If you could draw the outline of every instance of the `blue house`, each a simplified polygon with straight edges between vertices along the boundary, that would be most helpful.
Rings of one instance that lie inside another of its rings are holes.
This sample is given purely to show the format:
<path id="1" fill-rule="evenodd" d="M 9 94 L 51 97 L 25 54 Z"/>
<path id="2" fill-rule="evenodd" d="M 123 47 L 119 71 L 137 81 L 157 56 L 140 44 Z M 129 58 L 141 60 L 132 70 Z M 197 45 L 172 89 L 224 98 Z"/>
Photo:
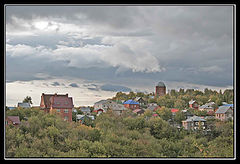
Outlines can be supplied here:
<path id="1" fill-rule="evenodd" d="M 141 108 L 140 107 L 140 106 L 139 102 L 133 101 L 135 100 L 129 99 L 131 100 L 128 100 L 123 103 L 126 108 L 129 108 L 133 110 Z"/>

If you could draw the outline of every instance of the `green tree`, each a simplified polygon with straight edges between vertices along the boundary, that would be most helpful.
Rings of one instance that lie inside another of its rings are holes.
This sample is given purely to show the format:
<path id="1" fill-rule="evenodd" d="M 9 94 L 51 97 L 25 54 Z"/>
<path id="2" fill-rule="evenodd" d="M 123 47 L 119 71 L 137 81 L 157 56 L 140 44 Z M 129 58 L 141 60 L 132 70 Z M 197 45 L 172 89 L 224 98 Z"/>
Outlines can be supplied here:
<path id="1" fill-rule="evenodd" d="M 24 103 L 28 103 L 32 104 L 32 98 L 30 96 L 26 96 L 22 102 Z"/>
<path id="2" fill-rule="evenodd" d="M 182 124 L 182 121 L 186 119 L 183 112 L 179 111 L 177 112 L 176 113 L 176 114 L 174 118 L 174 122 L 175 120 L 178 124 Z"/>
<path id="3" fill-rule="evenodd" d="M 172 114 L 170 109 L 163 106 L 164 107 L 162 107 L 155 112 L 164 120 L 167 121 L 172 118 Z"/>
<path id="4" fill-rule="evenodd" d="M 185 101 L 181 99 L 177 99 L 174 103 L 174 108 L 184 109 L 186 106 L 186 105 Z"/>

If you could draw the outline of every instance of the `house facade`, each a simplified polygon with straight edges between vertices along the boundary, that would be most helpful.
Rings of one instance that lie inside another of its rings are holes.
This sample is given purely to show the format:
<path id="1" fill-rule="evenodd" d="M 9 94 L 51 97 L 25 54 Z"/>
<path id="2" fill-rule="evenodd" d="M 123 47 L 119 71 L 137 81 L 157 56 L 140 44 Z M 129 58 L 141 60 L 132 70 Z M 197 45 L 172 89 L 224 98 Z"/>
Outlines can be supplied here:
<path id="1" fill-rule="evenodd" d="M 94 114 L 95 112 L 98 117 L 101 113 L 106 112 L 105 110 L 104 112 L 104 110 L 100 108 L 100 109 L 93 110 Z"/>
<path id="2" fill-rule="evenodd" d="M 72 97 L 68 97 L 68 94 L 64 95 L 56 94 L 46 94 L 42 93 L 40 105 L 40 108 L 46 112 L 47 113 L 53 114 L 54 113 L 58 114 L 63 120 L 71 122 L 72 120 L 72 110 L 74 106 L 73 103 Z"/>
<path id="3" fill-rule="evenodd" d="M 104 110 L 102 111 L 105 112 L 110 108 L 117 106 L 117 103 L 115 101 L 109 100 L 101 100 L 95 103 L 94 104 L 94 109 L 95 111 L 100 109 Z"/>
<path id="4" fill-rule="evenodd" d="M 80 107 L 80 111 L 82 112 L 84 112 L 82 113 L 86 115 L 87 113 L 87 115 L 91 113 L 90 107 Z"/>
<path id="5" fill-rule="evenodd" d="M 210 102 L 208 103 L 207 103 L 199 107 L 200 112 L 201 111 L 214 112 L 214 107 L 215 103 L 214 102 Z"/>
<path id="6" fill-rule="evenodd" d="M 207 128 L 206 125 L 206 120 L 202 118 L 197 116 L 192 116 L 194 117 L 191 117 L 186 120 L 182 121 L 182 126 L 185 128 L 183 129 L 190 130 L 205 130 Z"/>
<path id="7" fill-rule="evenodd" d="M 19 126 L 21 122 L 20 121 L 19 116 L 7 116 L 5 120 L 6 126 L 12 125 L 18 127 Z"/>
<path id="8" fill-rule="evenodd" d="M 145 98 L 141 97 L 137 97 L 133 100 L 139 103 L 141 107 L 142 106 L 145 106 L 147 104 L 147 100 L 146 102 Z"/>
<path id="9" fill-rule="evenodd" d="M 160 106 L 156 103 L 151 103 L 147 104 L 147 109 L 152 110 L 150 111 L 155 111 L 161 108 L 161 106 Z"/>
<path id="10" fill-rule="evenodd" d="M 116 106 L 110 107 L 110 108 L 114 114 L 119 115 L 120 115 L 125 111 L 128 109 L 123 105 L 121 104 L 117 104 Z"/>
<path id="11" fill-rule="evenodd" d="M 233 119 L 233 112 L 234 114 L 233 110 L 233 106 L 222 105 L 224 106 L 220 106 L 216 111 L 215 114 L 215 118 L 222 121 L 226 121 L 230 119 L 234 120 Z"/>
<path id="12" fill-rule="evenodd" d="M 199 107 L 198 104 L 195 100 L 190 100 L 189 103 L 189 108 L 194 108 L 192 109 L 198 110 Z"/>
<path id="13" fill-rule="evenodd" d="M 140 106 L 139 102 L 137 102 L 133 100 L 129 99 L 131 100 L 128 100 L 123 103 L 124 105 L 124 107 L 128 108 L 133 110 L 141 108 L 140 107 Z"/>

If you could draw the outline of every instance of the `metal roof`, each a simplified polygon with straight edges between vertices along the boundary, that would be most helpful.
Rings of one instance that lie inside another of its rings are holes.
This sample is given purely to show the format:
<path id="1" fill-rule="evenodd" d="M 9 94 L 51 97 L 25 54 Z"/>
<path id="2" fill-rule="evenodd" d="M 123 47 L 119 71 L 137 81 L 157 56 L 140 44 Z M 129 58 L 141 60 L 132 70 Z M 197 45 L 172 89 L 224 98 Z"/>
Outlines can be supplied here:
<path id="1" fill-rule="evenodd" d="M 29 103 L 18 103 L 18 107 L 29 108 L 31 107 Z"/>
<path id="2" fill-rule="evenodd" d="M 233 104 L 225 104 L 223 105 L 221 106 L 228 106 L 233 107 Z"/>
<path id="3" fill-rule="evenodd" d="M 220 106 L 215 113 L 217 114 L 221 114 L 222 112 L 222 114 L 226 113 L 229 109 L 233 109 L 232 108 L 231 106 L 227 106 L 223 105 L 225 106 Z"/>
<path id="4" fill-rule="evenodd" d="M 206 121 L 206 120 L 202 118 L 197 116 L 194 116 L 189 118 L 185 121 L 187 122 L 198 121 Z"/>
<path id="5" fill-rule="evenodd" d="M 157 86 L 165 87 L 165 84 L 163 82 L 159 82 Z"/>
<path id="6" fill-rule="evenodd" d="M 140 103 L 135 101 L 131 99 L 126 101 L 122 104 L 138 104 Z"/>

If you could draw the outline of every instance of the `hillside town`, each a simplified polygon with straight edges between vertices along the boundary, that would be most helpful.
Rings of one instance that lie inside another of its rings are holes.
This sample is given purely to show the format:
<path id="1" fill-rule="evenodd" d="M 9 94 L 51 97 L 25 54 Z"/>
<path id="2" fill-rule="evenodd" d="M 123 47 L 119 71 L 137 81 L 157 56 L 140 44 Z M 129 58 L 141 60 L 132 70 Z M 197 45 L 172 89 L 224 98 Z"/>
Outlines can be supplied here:
<path id="1" fill-rule="evenodd" d="M 233 90 L 229 89 L 218 92 L 207 88 L 203 91 L 191 89 L 168 90 L 163 82 L 159 82 L 153 87 L 155 91 L 151 93 L 133 92 L 117 92 L 115 96 L 111 98 L 98 101 L 91 106 L 74 106 L 74 98 L 68 94 L 46 93 L 39 95 L 40 102 L 39 106 L 33 106 L 31 96 L 26 96 L 22 102 L 18 102 L 16 107 L 6 107 L 5 113 L 6 151 L 6 157 L 14 158 L 19 157 L 58 157 L 95 158 L 144 157 L 173 158 L 196 157 L 207 158 L 224 157 L 229 158 L 233 157 L 233 123 L 234 115 Z"/>
<path id="2" fill-rule="evenodd" d="M 186 130 L 202 130 L 206 132 L 211 132 L 211 125 L 208 124 L 208 120 L 214 120 L 226 121 L 233 120 L 234 112 L 234 105 L 223 102 L 218 106 L 214 101 L 208 100 L 205 104 L 201 104 L 196 100 L 192 99 L 187 103 L 185 108 L 168 108 L 158 103 L 149 101 L 166 95 L 166 87 L 163 82 L 159 82 L 155 87 L 155 93 L 147 97 L 143 96 L 132 97 L 132 99 L 124 99 L 112 98 L 95 102 L 93 106 L 85 106 L 75 107 L 73 101 L 74 98 L 68 96 L 68 94 L 56 94 L 58 93 L 50 94 L 42 93 L 41 97 L 40 106 L 33 106 L 36 108 L 40 108 L 44 113 L 55 114 L 61 117 L 65 121 L 70 122 L 74 121 L 83 124 L 85 119 L 89 119 L 93 121 L 101 114 L 110 111 L 115 115 L 119 116 L 126 112 L 130 112 L 136 116 L 141 116 L 148 113 L 148 117 L 165 117 L 164 119 L 172 126 L 180 129 L 182 128 Z M 21 122 L 18 115 L 6 115 L 6 126 L 10 125 L 19 126 Z M 30 102 L 19 102 L 16 107 L 6 107 L 6 109 L 11 110 L 23 110 L 32 107 Z M 166 116 L 168 112 L 169 116 Z M 164 113 L 165 111 L 165 116 L 162 113 Z M 181 117 L 179 120 L 179 116 Z"/>

